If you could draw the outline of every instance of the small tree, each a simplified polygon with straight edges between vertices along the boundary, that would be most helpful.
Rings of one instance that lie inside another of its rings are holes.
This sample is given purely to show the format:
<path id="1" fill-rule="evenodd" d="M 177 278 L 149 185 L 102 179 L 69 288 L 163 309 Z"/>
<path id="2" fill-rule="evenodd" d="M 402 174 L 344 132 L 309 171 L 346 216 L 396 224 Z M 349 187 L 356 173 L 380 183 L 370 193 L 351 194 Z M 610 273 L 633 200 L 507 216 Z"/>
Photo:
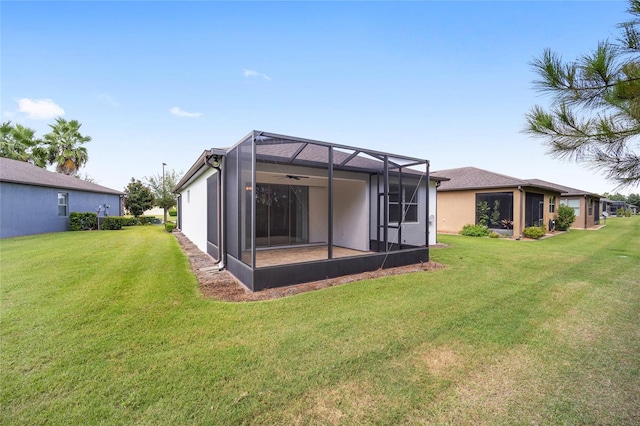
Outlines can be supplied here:
<path id="1" fill-rule="evenodd" d="M 575 212 L 573 208 L 566 205 L 560 205 L 557 212 L 556 226 L 558 230 L 563 231 L 568 230 L 575 220 Z"/>
<path id="2" fill-rule="evenodd" d="M 162 174 L 159 174 L 148 177 L 146 179 L 153 194 L 155 199 L 154 204 L 164 210 L 164 222 L 167 222 L 167 210 L 175 206 L 177 202 L 177 196 L 171 192 L 179 180 L 179 174 L 173 169 Z"/>
<path id="3" fill-rule="evenodd" d="M 499 227 L 500 223 L 500 200 L 494 200 L 494 205 L 491 214 L 490 220 L 493 227 Z"/>
<path id="4" fill-rule="evenodd" d="M 489 216 L 490 208 L 487 201 L 482 201 L 477 203 L 476 214 L 476 225 L 489 226 Z"/>
<path id="5" fill-rule="evenodd" d="M 91 141 L 91 137 L 87 136 L 83 136 L 80 132 L 81 123 L 76 120 L 66 120 L 62 118 L 57 118 L 55 124 L 49 125 L 52 131 L 44 136 L 44 142 L 47 146 L 49 163 L 56 166 L 56 172 L 68 175 L 73 175 L 77 174 L 80 168 L 85 165 L 88 160 L 87 148 L 82 145 Z"/>
<path id="6" fill-rule="evenodd" d="M 637 57 L 640 52 L 640 0 L 630 0 L 628 11 L 631 15 L 631 20 L 618 25 L 623 30 L 618 42 L 601 41 L 595 49 L 573 61 L 564 61 L 560 54 L 546 49 L 541 57 L 533 61 L 532 66 L 541 79 L 534 82 L 536 89 L 553 96 L 551 109 L 547 110 L 540 106 L 534 106 L 526 116 L 527 124 L 524 132 L 543 139 L 548 148 L 548 153 L 556 158 L 569 159 L 605 171 L 607 177 L 619 183 L 620 187 L 640 184 L 640 154 L 637 150 L 640 130 L 640 62 Z"/>
<path id="7" fill-rule="evenodd" d="M 130 182 L 125 189 L 124 206 L 129 212 L 137 218 L 145 211 L 153 207 L 154 199 L 153 195 L 149 187 L 145 186 L 140 180 L 137 180 L 132 177 Z"/>

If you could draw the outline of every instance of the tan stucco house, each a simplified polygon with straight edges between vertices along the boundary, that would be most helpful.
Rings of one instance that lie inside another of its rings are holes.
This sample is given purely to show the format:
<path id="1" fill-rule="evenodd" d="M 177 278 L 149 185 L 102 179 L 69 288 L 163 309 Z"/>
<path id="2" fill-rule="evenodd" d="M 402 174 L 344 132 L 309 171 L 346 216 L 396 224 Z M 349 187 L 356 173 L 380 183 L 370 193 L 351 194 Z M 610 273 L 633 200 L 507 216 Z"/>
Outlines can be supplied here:
<path id="1" fill-rule="evenodd" d="M 433 177 L 446 177 L 450 180 L 440 182 L 437 192 L 437 232 L 448 233 L 459 233 L 465 224 L 478 224 L 482 215 L 489 228 L 497 232 L 517 238 L 521 238 L 524 227 L 546 225 L 548 230 L 550 221 L 556 218 L 556 213 L 563 191 L 554 186 L 539 180 L 525 180 L 473 167 L 463 167 L 432 172 Z"/>
<path id="2" fill-rule="evenodd" d="M 582 190 L 568 187 L 537 179 L 531 179 L 530 182 L 536 183 L 555 188 L 563 192 L 560 199 L 560 204 L 569 206 L 574 209 L 575 216 L 575 220 L 571 226 L 574 229 L 586 229 L 596 227 L 600 222 L 600 195 Z"/>

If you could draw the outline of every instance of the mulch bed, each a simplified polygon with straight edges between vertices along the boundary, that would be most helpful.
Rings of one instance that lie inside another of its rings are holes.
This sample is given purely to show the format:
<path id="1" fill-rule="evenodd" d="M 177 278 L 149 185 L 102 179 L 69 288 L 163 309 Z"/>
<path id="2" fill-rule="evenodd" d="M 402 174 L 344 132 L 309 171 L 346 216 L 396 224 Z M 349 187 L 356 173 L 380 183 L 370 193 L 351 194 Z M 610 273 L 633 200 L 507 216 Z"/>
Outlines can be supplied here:
<path id="1" fill-rule="evenodd" d="M 211 256 L 203 252 L 185 236 L 179 231 L 172 232 L 190 262 L 191 269 L 198 279 L 200 289 L 204 297 L 223 301 L 240 302 L 266 300 L 284 297 L 361 280 L 374 278 L 443 268 L 444 265 L 434 262 L 429 262 L 413 265 L 379 270 L 307 283 L 278 288 L 268 289 L 258 292 L 251 292 L 226 271 L 219 271 L 214 268 L 216 263 Z"/>

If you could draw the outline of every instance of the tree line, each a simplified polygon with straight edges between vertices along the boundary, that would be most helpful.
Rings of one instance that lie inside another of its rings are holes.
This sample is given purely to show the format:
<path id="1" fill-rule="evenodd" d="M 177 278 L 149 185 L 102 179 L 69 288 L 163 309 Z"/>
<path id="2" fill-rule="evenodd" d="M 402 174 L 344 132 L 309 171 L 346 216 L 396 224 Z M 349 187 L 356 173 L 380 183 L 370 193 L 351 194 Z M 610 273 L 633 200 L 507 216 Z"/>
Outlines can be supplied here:
<path id="1" fill-rule="evenodd" d="M 45 168 L 49 165 L 55 166 L 56 172 L 77 177 L 79 171 L 88 161 L 88 153 L 85 144 L 91 141 L 91 137 L 82 135 L 80 131 L 81 123 L 76 120 L 66 120 L 59 117 L 50 126 L 52 130 L 41 138 L 37 138 L 34 130 L 17 123 L 13 125 L 11 121 L 3 122 L 0 128 L 0 156 L 15 160 L 28 162 L 38 167 Z"/>
<path id="2" fill-rule="evenodd" d="M 36 137 L 36 131 L 21 124 L 9 121 L 3 122 L 0 128 L 0 157 L 27 162 L 39 167 L 55 166 L 56 172 L 80 178 L 79 170 L 87 164 L 89 158 L 87 149 L 84 145 L 93 139 L 89 136 L 83 135 L 80 131 L 82 124 L 76 120 L 68 120 L 58 117 L 53 124 L 49 124 L 51 131 L 40 138 Z M 146 183 L 133 178 L 125 189 L 124 207 L 134 216 L 138 216 L 155 206 L 164 208 L 165 222 L 167 210 L 175 206 L 177 200 L 172 191 L 179 179 L 178 173 L 174 170 L 170 170 L 166 173 L 145 177 Z M 85 175 L 84 180 L 94 181 Z"/>

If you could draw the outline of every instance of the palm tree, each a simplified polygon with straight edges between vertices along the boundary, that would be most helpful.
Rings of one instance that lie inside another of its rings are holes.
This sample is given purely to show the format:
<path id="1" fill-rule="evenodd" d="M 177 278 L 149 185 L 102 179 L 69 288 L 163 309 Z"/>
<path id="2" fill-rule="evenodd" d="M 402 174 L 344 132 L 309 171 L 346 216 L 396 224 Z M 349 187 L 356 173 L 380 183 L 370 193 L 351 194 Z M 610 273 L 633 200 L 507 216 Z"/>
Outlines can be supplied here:
<path id="1" fill-rule="evenodd" d="M 44 136 L 44 141 L 47 146 L 49 163 L 56 165 L 56 172 L 71 175 L 77 174 L 80 168 L 85 165 L 88 160 L 87 149 L 81 145 L 91 141 L 91 137 L 82 135 L 79 130 L 82 124 L 75 120 L 68 120 L 58 117 L 54 125 L 49 125 L 53 130 Z"/>
<path id="2" fill-rule="evenodd" d="M 0 125 L 0 157 L 8 158 L 20 161 L 29 162 L 39 167 L 46 168 L 46 162 L 47 154 L 41 145 L 41 141 L 35 137 L 35 131 L 32 129 L 19 124 L 12 125 L 10 120 Z"/>

